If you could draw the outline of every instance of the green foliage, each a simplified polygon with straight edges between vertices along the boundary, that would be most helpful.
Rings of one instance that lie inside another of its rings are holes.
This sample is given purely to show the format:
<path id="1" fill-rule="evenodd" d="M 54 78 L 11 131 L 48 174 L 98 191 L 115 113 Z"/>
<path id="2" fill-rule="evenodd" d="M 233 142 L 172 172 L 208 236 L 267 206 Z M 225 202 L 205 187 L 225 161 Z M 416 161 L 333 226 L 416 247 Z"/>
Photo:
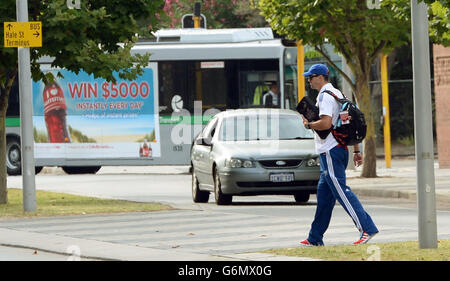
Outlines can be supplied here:
<path id="1" fill-rule="evenodd" d="M 331 261 L 368 261 L 372 260 L 389 261 L 449 261 L 450 257 L 450 240 L 439 240 L 437 249 L 420 249 L 417 241 L 396 242 L 386 243 L 371 243 L 357 246 L 353 245 L 340 245 L 320 247 L 310 247 L 304 248 L 300 247 L 280 249 L 274 249 L 263 251 L 267 253 L 282 255 L 300 257 L 307 257 Z"/>
<path id="2" fill-rule="evenodd" d="M 40 1 L 28 1 L 28 15 L 29 21 L 42 21 L 42 48 L 30 48 L 32 80 L 37 81 L 41 80 L 45 83 L 53 80 L 53 74 L 45 75 L 41 72 L 38 61 L 45 56 L 53 58 L 52 66 L 69 70 L 78 73 L 82 70 L 96 77 L 102 77 L 109 81 L 116 81 L 113 72 L 118 72 L 121 79 L 132 79 L 143 73 L 143 69 L 148 63 L 150 54 L 140 55 L 131 55 L 131 49 L 140 36 L 148 35 L 149 31 L 147 27 L 157 26 L 158 19 L 154 15 L 163 9 L 164 0 L 81 0 L 81 9 L 68 9 L 66 0 L 44 0 Z M 10 88 L 18 72 L 18 57 L 16 48 L 4 48 L 4 37 L 0 35 L 0 119 L 5 117 L 8 103 Z M 2 0 L 0 7 L 0 22 L 16 21 L 16 0 Z M 6 204 L 7 200 L 1 196 L 6 193 L 6 165 L 3 157 L 0 161 L 0 202 Z M 0 155 L 5 156 L 5 147 L 4 122 L 0 127 Z M 0 24 L 0 34 L 4 33 L 4 25 Z"/>
<path id="3" fill-rule="evenodd" d="M 414 136 L 413 135 L 409 135 L 409 136 L 399 138 L 398 141 L 399 144 L 406 146 L 414 146 L 415 142 Z"/>
<path id="4" fill-rule="evenodd" d="M 160 19 L 160 26 L 167 28 L 181 28 L 181 20 L 183 15 L 188 14 L 192 14 L 194 10 L 194 2 L 202 2 L 201 13 L 204 14 L 207 20 L 207 28 L 229 28 L 252 27 L 258 27 L 267 25 L 263 17 L 259 14 L 260 12 L 256 4 L 257 0 L 206 0 L 202 1 L 184 0 L 165 0 L 164 11 L 164 15 L 159 15 Z"/>
<path id="5" fill-rule="evenodd" d="M 430 5 L 431 13 L 430 11 L 429 23 L 430 27 L 429 31 L 430 39 L 434 42 L 439 43 L 445 46 L 450 46 L 450 1 L 447 1 L 446 6 L 439 2 L 435 2 Z"/>
<path id="6" fill-rule="evenodd" d="M 35 81 L 41 80 L 45 82 L 52 79 L 51 75 L 45 77 L 39 68 L 38 60 L 46 55 L 55 58 L 51 66 L 65 68 L 76 73 L 82 70 L 97 77 L 101 77 L 114 81 L 112 72 L 117 71 L 121 78 L 131 79 L 142 73 L 142 69 L 148 62 L 148 56 L 130 55 L 130 49 L 137 40 L 137 35 L 147 34 L 148 30 L 141 29 L 140 25 L 148 26 L 157 23 L 154 13 L 162 8 L 163 0 L 139 0 L 115 1 L 99 0 L 91 1 L 85 0 L 81 1 L 81 9 L 69 9 L 66 4 L 66 0 L 56 0 L 52 1 L 29 1 L 29 21 L 41 21 L 43 25 L 43 47 L 31 49 L 32 76 Z M 17 68 L 17 50 L 13 48 L 1 48 L 0 53 L 0 85 L 3 89 L 8 77 L 7 72 Z M 16 21 L 16 0 L 3 0 L 0 9 L 0 21 Z M 3 25 L 0 25 L 0 33 L 3 33 Z M 3 46 L 3 35 L 0 42 Z"/>
<path id="7" fill-rule="evenodd" d="M 0 205 L 0 217 L 3 219 L 10 218 L 62 216 L 75 215 L 97 214 L 114 213 L 143 212 L 171 210 L 172 207 L 158 203 L 141 203 L 129 201 L 104 199 L 60 193 L 51 192 L 40 190 L 36 190 L 37 208 L 36 212 L 23 212 L 23 193 L 22 189 L 13 188 L 9 188 L 9 195 L 10 199 L 8 204 Z"/>
<path id="8" fill-rule="evenodd" d="M 358 56 L 368 56 L 373 59 L 382 49 L 387 50 L 405 44 L 410 38 L 408 19 L 403 12 L 407 9 L 408 0 L 396 0 L 397 5 L 393 7 L 389 1 L 382 1 L 381 9 L 367 9 L 367 1 L 345 0 L 318 0 L 314 1 L 304 0 L 295 1 L 285 0 L 260 0 L 260 7 L 264 15 L 274 29 L 279 33 L 285 35 L 290 39 L 297 40 L 302 40 L 304 44 L 316 46 L 323 44 L 326 37 L 347 60 L 356 64 L 362 62 Z"/>

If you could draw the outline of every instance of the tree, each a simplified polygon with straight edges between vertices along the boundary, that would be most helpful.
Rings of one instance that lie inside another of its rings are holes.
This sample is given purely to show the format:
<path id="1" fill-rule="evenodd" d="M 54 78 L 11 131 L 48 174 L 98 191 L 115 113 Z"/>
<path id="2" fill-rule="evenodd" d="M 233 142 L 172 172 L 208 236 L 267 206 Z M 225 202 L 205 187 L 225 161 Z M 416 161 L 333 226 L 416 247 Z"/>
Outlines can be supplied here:
<path id="1" fill-rule="evenodd" d="M 137 35 L 148 34 L 147 28 L 140 28 L 140 26 L 157 26 L 156 12 L 160 12 L 165 0 L 129 0 L 125 1 L 91 0 L 81 0 L 81 9 L 69 9 L 65 0 L 54 0 L 52 1 L 29 1 L 29 21 L 42 21 L 43 46 L 39 48 L 31 48 L 31 68 L 33 80 L 48 82 L 53 80 L 53 76 L 49 74 L 44 75 L 40 70 L 38 60 L 46 55 L 54 58 L 53 67 L 65 68 L 76 73 L 82 70 L 97 77 L 102 77 L 110 81 L 115 81 L 113 72 L 118 72 L 120 78 L 131 79 L 142 73 L 143 69 L 148 63 L 149 55 L 130 55 L 131 48 L 137 40 Z M 10 90 L 18 73 L 17 48 L 4 48 L 3 36 L 1 36 L 0 64 L 0 154 L 3 158 L 0 162 L 0 204 L 7 203 L 6 167 L 5 162 L 6 141 L 5 134 L 5 120 Z M 16 21 L 16 0 L 3 0 L 0 9 L 0 16 L 1 22 Z M 0 27 L 0 33 L 3 34 L 3 23 Z"/>
<path id="2" fill-rule="evenodd" d="M 160 18 L 160 24 L 167 28 L 181 28 L 181 20 L 183 15 L 188 14 L 192 14 L 194 10 L 194 2 L 202 2 L 201 13 L 204 14 L 207 20 L 207 28 L 232 28 L 265 26 L 267 23 L 261 15 L 255 0 L 205 0 L 201 1 L 185 0 L 166 0 L 164 8 L 165 15 L 158 15 Z"/>
<path id="3" fill-rule="evenodd" d="M 360 107 L 366 116 L 367 126 L 367 134 L 364 144 L 365 163 L 361 176 L 366 177 L 376 177 L 376 157 L 374 115 L 372 107 L 369 84 L 370 79 L 370 66 L 382 52 L 388 53 L 393 49 L 410 42 L 410 0 L 389 0 L 381 1 L 381 6 L 377 9 L 369 8 L 366 0 L 318 0 L 314 1 L 304 0 L 293 1 L 285 0 L 260 0 L 260 7 L 264 15 L 271 25 L 278 33 L 286 35 L 289 39 L 300 40 L 305 44 L 312 45 L 350 84 Z M 354 75 L 354 82 L 338 67 L 333 63 L 321 47 L 325 40 L 332 44 L 335 48 L 346 60 Z"/>
<path id="4" fill-rule="evenodd" d="M 436 1 L 434 2 L 428 1 L 430 5 L 429 13 L 430 17 L 429 16 L 430 30 L 430 38 L 434 43 L 441 44 L 445 46 L 450 46 L 450 1 Z"/>

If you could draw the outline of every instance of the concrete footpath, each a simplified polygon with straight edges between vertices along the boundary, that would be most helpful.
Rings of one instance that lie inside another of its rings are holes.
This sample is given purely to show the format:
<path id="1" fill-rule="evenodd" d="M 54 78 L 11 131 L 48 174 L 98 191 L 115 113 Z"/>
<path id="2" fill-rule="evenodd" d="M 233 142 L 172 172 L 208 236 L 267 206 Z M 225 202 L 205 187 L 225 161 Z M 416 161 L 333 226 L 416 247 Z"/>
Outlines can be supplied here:
<path id="1" fill-rule="evenodd" d="M 250 253 L 227 255 L 215 255 L 191 253 L 176 249 L 166 250 L 107 242 L 43 233 L 15 230 L 3 227 L 0 219 L 0 246 L 15 247 L 65 255 L 69 258 L 78 257 L 83 259 L 104 260 L 132 260 L 183 261 L 288 261 L 289 260 L 302 261 L 313 260 L 308 258 L 286 257 L 260 253 Z M 416 163 L 414 159 L 392 159 L 392 168 L 386 168 L 383 160 L 377 160 L 377 178 L 360 178 L 361 168 L 347 171 L 347 183 L 355 193 L 361 196 L 369 196 L 389 198 L 401 198 L 411 200 L 416 200 Z M 435 168 L 436 201 L 450 203 L 450 169 L 440 169 L 436 161 Z M 182 166 L 161 166 L 159 167 L 133 167 L 133 173 L 176 174 L 187 174 L 190 167 Z M 107 167 L 103 167 L 98 173 L 110 173 Z M 84 249 L 80 256 L 77 252 L 76 247 Z M 123 173 L 127 173 L 129 168 L 123 167 Z"/>
<path id="2" fill-rule="evenodd" d="M 386 168 L 385 160 L 377 160 L 377 178 L 360 178 L 362 168 L 359 167 L 354 170 L 351 169 L 347 170 L 347 183 L 357 195 L 390 198 L 394 198 L 416 200 L 417 194 L 417 181 L 416 160 L 413 158 L 393 159 L 391 162 L 391 168 Z M 450 169 L 440 169 L 437 161 L 435 161 L 434 167 L 436 202 L 450 204 Z"/>

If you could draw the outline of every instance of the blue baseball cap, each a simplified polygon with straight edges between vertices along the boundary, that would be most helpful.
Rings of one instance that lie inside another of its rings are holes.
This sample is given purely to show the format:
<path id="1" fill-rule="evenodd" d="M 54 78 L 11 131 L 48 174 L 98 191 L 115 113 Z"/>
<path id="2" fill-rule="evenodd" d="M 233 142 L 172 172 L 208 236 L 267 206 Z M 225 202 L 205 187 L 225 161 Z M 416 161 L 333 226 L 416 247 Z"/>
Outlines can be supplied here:
<path id="1" fill-rule="evenodd" d="M 315 64 L 311 66 L 307 72 L 306 72 L 302 74 L 306 77 L 310 76 L 314 74 L 319 75 L 328 75 L 329 73 L 329 71 L 326 65 L 322 64 Z"/>

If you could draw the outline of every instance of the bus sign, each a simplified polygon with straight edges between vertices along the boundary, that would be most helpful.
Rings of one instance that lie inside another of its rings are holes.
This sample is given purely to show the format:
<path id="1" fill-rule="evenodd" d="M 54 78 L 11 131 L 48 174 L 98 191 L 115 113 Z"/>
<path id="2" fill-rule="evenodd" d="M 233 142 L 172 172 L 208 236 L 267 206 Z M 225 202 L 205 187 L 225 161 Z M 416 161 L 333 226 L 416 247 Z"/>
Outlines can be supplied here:
<path id="1" fill-rule="evenodd" d="M 4 46 L 12 48 L 21 47 L 42 47 L 42 22 L 4 22 Z"/>
<path id="2" fill-rule="evenodd" d="M 155 93 L 157 86 L 157 68 L 155 63 L 151 63 L 144 70 L 143 75 L 132 81 L 124 80 L 118 78 L 116 83 L 110 82 L 100 78 L 96 78 L 82 71 L 78 74 L 62 69 L 56 69 L 42 65 L 41 69 L 45 72 L 61 72 L 64 78 L 58 77 L 53 83 L 45 85 L 41 82 L 33 82 L 33 123 L 35 139 L 35 152 L 36 158 L 45 158 L 98 159 L 144 159 L 149 159 L 161 156 L 158 115 L 158 97 Z"/>

